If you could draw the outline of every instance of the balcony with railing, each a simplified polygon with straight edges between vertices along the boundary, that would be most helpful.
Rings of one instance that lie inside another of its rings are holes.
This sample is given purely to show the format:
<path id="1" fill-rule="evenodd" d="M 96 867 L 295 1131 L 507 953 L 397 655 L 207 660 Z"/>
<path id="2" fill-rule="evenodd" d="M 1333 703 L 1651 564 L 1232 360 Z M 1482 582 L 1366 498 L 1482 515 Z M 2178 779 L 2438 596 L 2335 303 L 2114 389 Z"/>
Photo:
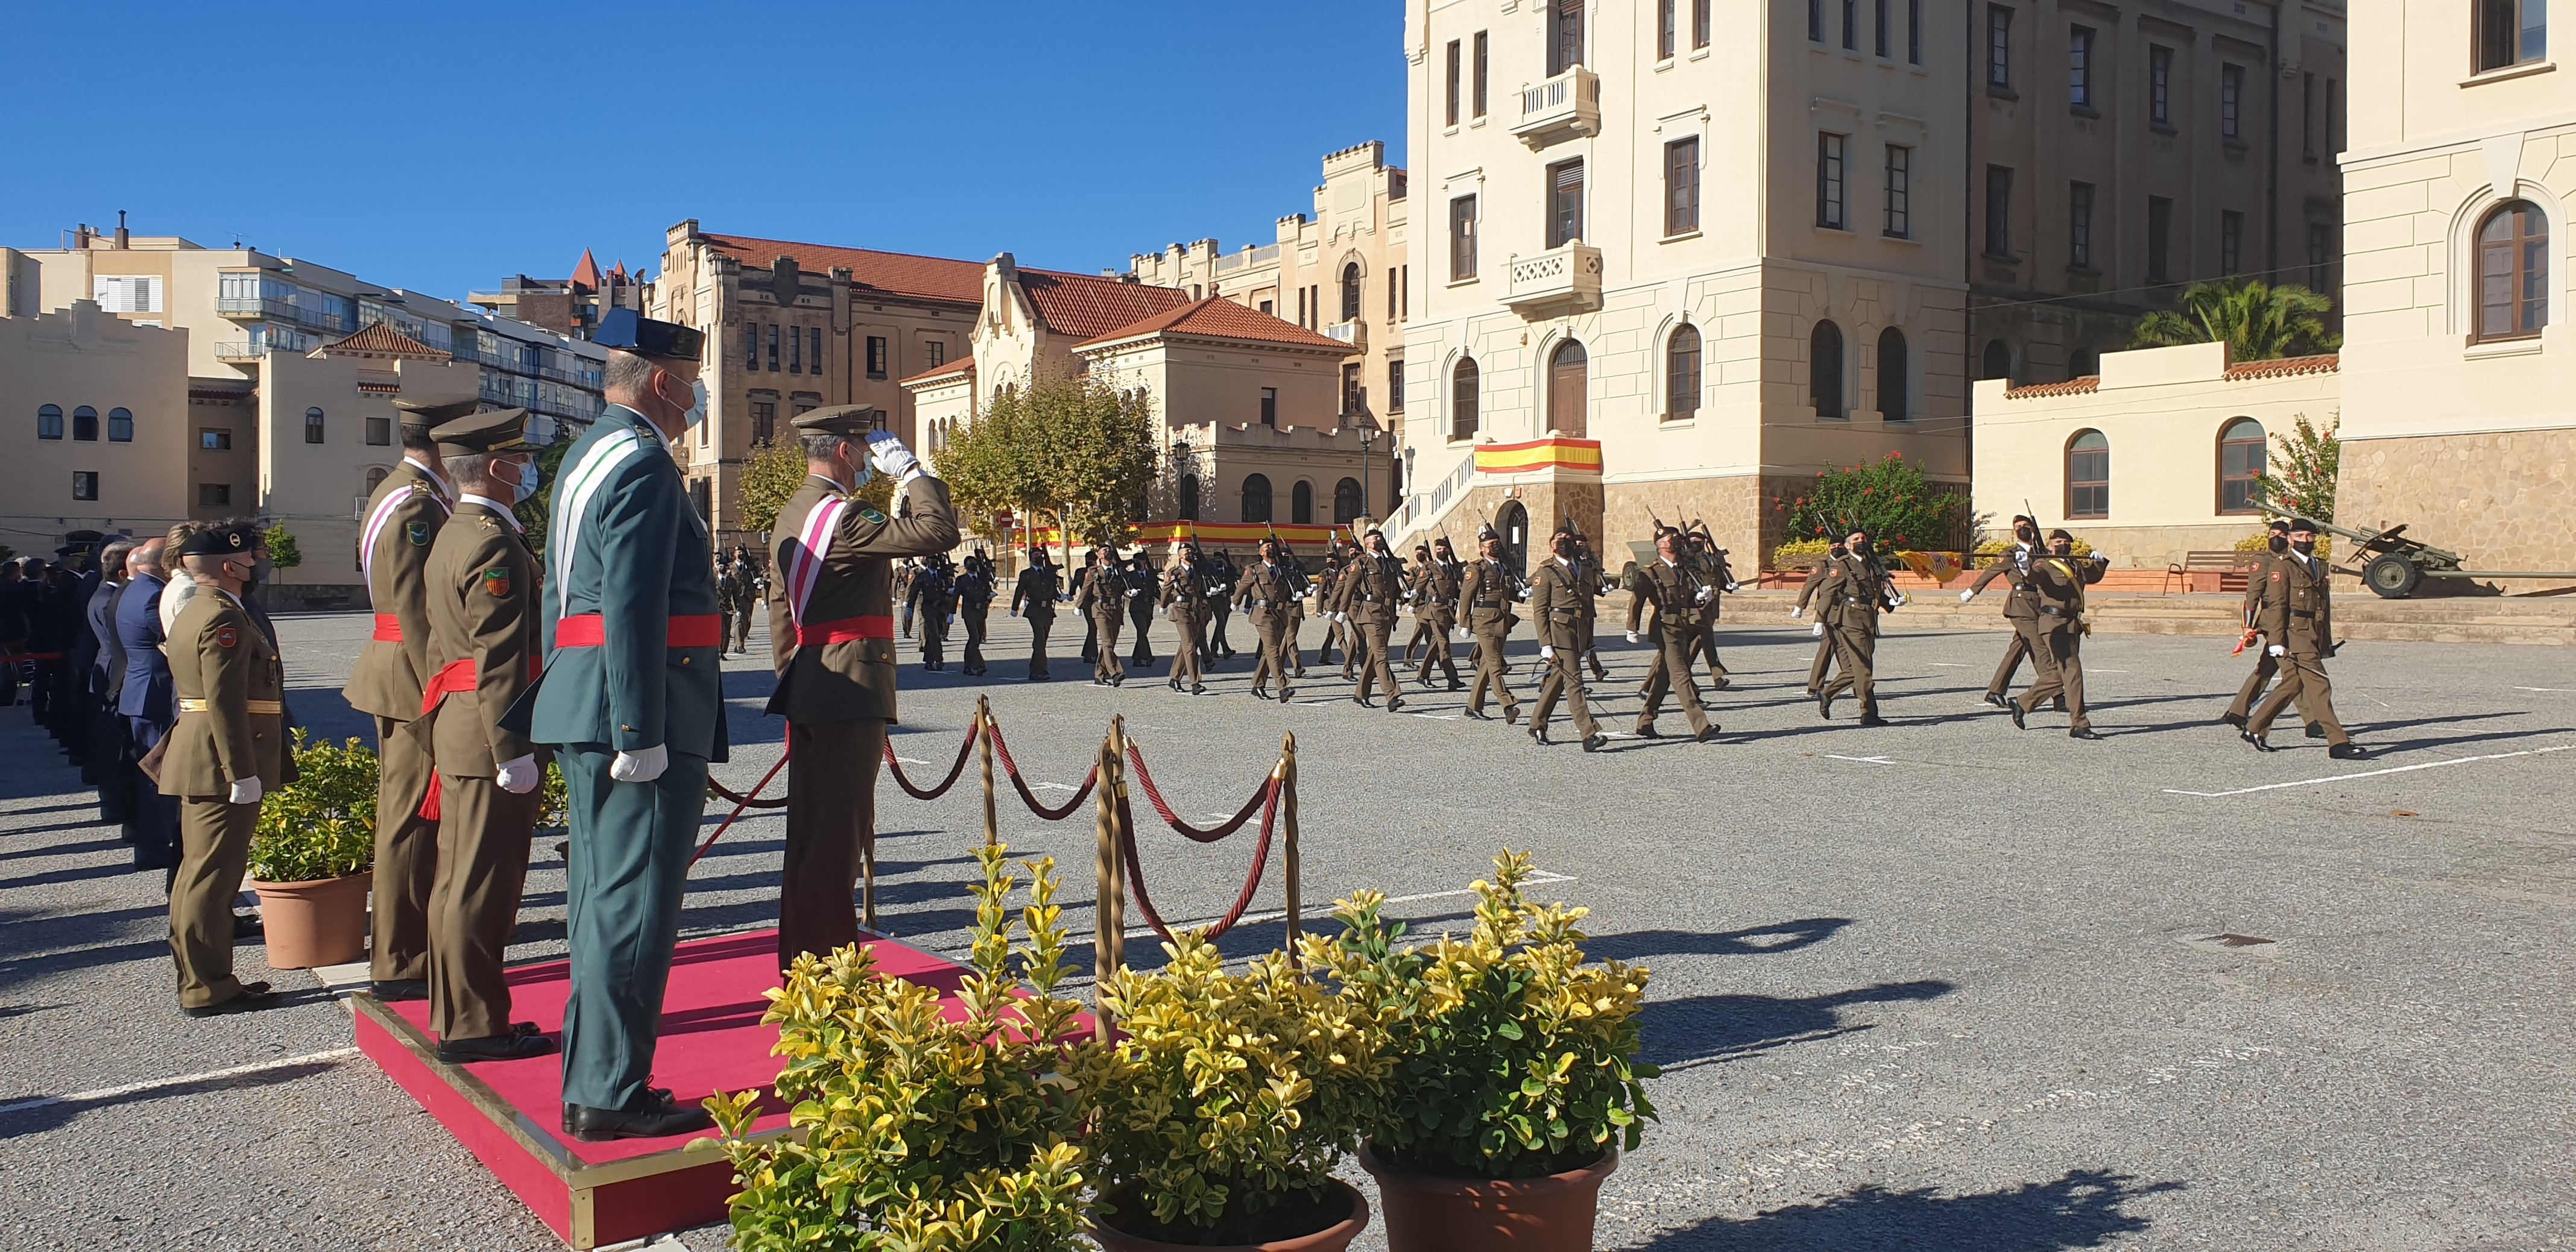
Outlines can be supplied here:
<path id="1" fill-rule="evenodd" d="M 1504 303 L 1525 318 L 1535 319 L 1601 308 L 1603 263 L 1601 250 L 1575 240 L 1541 253 L 1511 256 Z"/>
<path id="2" fill-rule="evenodd" d="M 1512 132 L 1532 148 L 1540 148 L 1564 139 L 1600 134 L 1599 78 L 1595 73 L 1579 65 L 1522 90 L 1522 113 Z"/>
<path id="3" fill-rule="evenodd" d="M 1356 351 L 1365 351 L 1368 345 L 1367 324 L 1362 320 L 1355 319 L 1328 325 L 1322 332 L 1326 337 L 1346 344 Z"/>
<path id="4" fill-rule="evenodd" d="M 241 361 L 256 360 L 266 356 L 272 349 L 272 345 L 262 342 L 233 341 L 216 343 L 213 347 L 214 357 L 220 361 Z"/>
<path id="5" fill-rule="evenodd" d="M 345 317 L 319 308 L 309 308 L 286 299 L 266 297 L 218 297 L 217 314 L 228 319 L 251 321 L 271 320 L 290 321 L 303 326 L 334 333 L 345 333 L 353 329 Z"/>

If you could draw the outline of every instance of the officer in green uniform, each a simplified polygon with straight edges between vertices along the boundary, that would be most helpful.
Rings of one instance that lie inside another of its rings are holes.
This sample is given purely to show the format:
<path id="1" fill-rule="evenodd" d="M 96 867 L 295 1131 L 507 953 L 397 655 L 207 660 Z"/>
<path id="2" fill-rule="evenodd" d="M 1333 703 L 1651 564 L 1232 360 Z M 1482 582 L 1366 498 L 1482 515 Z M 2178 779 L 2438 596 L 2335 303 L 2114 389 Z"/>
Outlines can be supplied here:
<path id="1" fill-rule="evenodd" d="M 2361 759 L 2369 752 L 2353 742 L 2332 709 L 2330 684 L 2323 664 L 2340 650 L 2333 630 L 2329 566 L 2315 554 L 2317 523 L 2301 518 L 2290 521 L 2289 550 L 2273 561 L 2254 600 L 2252 619 L 2263 638 L 2266 653 L 2279 664 L 2280 684 L 2255 707 L 2240 737 L 2260 751 L 2272 751 L 2265 736 L 2276 717 L 2295 701 L 2302 719 L 2321 729 L 2329 743 L 2329 756 L 2339 759 Z"/>
<path id="2" fill-rule="evenodd" d="M 542 682 L 511 711 L 533 742 L 554 746 L 567 784 L 571 833 L 567 872 L 569 990 L 562 1041 L 565 1129 L 584 1140 L 679 1135 L 711 1125 L 692 1091 L 684 1101 L 650 1085 L 663 999 L 676 940 L 686 869 L 704 807 L 709 764 L 728 759 L 720 664 L 721 628 L 705 522 L 692 506 L 670 451 L 676 441 L 705 418 L 705 388 L 698 380 L 703 333 L 618 308 L 604 317 L 593 341 L 612 350 L 605 375 L 606 408 L 565 456 L 554 492 L 541 613 L 548 645 Z"/>

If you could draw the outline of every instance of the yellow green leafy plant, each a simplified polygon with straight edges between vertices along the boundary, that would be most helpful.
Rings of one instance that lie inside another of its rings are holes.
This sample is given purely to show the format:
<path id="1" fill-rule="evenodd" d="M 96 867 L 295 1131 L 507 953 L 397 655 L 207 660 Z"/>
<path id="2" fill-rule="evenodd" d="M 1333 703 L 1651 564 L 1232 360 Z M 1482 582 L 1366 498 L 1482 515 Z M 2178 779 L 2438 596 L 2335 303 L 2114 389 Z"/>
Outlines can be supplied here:
<path id="1" fill-rule="evenodd" d="M 1332 942 L 1310 941 L 1348 1001 L 1372 1014 L 1385 1034 L 1390 1071 L 1364 1130 L 1379 1158 L 1399 1170 L 1467 1178 L 1528 1178 L 1586 1167 L 1613 1147 L 1636 1148 L 1644 1120 L 1656 1117 L 1643 1085 L 1658 1069 L 1640 1060 L 1640 1023 L 1648 970 L 1616 961 L 1590 963 L 1581 948 L 1583 908 L 1532 904 L 1523 891 L 1532 869 L 1530 856 L 1506 849 L 1494 859 L 1495 878 L 1475 881 L 1475 925 L 1467 937 L 1399 947 L 1405 927 L 1383 917 L 1383 894 L 1363 891 L 1336 906 L 1342 933 Z"/>
<path id="2" fill-rule="evenodd" d="M 263 795 L 248 864 L 251 879 L 269 883 L 307 882 L 355 875 L 372 868 L 378 779 L 378 756 L 353 737 L 338 746 L 314 740 L 299 726 L 291 746 L 297 779 Z"/>
<path id="3" fill-rule="evenodd" d="M 720 1093 L 707 1099 L 741 1190 L 730 1202 L 734 1247 L 744 1252 L 1044 1252 L 1074 1248 L 1085 1223 L 1086 1154 L 1078 1136 L 1092 1097 L 1073 1075 L 1098 1069 L 1084 1059 L 1102 1045 L 1069 1039 L 1082 1006 L 1055 993 L 1068 974 L 1053 858 L 1024 863 L 1033 875 L 1016 942 L 1007 904 L 1017 884 L 1003 846 L 977 848 L 981 869 L 970 972 L 955 995 L 963 1020 L 946 1018 L 936 990 L 877 972 L 870 950 L 856 945 L 796 959 L 763 1018 L 781 1029 L 775 1053 L 787 1059 L 775 1095 L 792 1106 L 788 1131 L 771 1139 L 752 1136 L 761 1107 L 757 1092 Z"/>

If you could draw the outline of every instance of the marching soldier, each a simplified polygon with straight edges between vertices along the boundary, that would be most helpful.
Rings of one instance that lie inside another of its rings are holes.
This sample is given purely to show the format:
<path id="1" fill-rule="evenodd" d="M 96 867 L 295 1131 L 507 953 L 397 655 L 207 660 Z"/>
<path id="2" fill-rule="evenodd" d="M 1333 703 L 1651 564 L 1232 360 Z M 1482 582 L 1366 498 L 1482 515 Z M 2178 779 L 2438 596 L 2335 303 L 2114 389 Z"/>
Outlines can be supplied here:
<path id="1" fill-rule="evenodd" d="M 1575 534 L 1561 529 L 1551 538 L 1552 558 L 1543 564 L 1531 582 L 1530 601 L 1541 644 L 1540 660 L 1549 666 L 1540 687 L 1528 732 L 1535 742 L 1548 744 L 1547 722 L 1560 697 L 1569 701 L 1584 752 L 1595 752 L 1605 741 L 1589 711 L 1583 680 L 1582 647 L 1595 606 L 1589 592 L 1592 574 L 1583 567 Z"/>
<path id="2" fill-rule="evenodd" d="M 1691 674 L 1692 654 L 1705 635 L 1700 614 L 1717 598 L 1715 588 L 1702 581 L 1703 574 L 1688 558 L 1680 532 L 1666 528 L 1657 537 L 1658 560 L 1635 572 L 1632 588 L 1653 614 L 1645 628 L 1655 636 L 1659 664 L 1651 670 L 1634 733 L 1647 738 L 1660 737 L 1653 726 L 1668 690 L 1679 690 L 1681 704 L 1698 742 L 1708 742 L 1719 730 L 1708 718 Z M 1634 605 L 1627 637 L 1631 643 L 1640 641 Z"/>
<path id="3" fill-rule="evenodd" d="M 1835 658 L 1834 646 L 1820 617 L 1811 628 L 1816 643 L 1805 687 L 1807 698 L 1818 698 L 1831 672 Z M 1834 562 L 1845 552 L 1842 539 L 1833 539 L 1826 559 L 1820 559 L 1810 567 L 1791 615 L 1793 619 L 1806 612 L 1812 599 Z"/>
<path id="4" fill-rule="evenodd" d="M 1726 550 L 1716 546 L 1712 536 L 1704 529 L 1685 532 L 1687 556 L 1698 569 L 1703 586 L 1714 590 L 1707 604 L 1696 611 L 1698 630 L 1694 648 L 1705 661 L 1712 676 L 1712 689 L 1723 690 L 1731 685 L 1731 679 L 1717 652 L 1716 641 L 1722 596 L 1737 593 L 1739 586 L 1728 563 Z"/>
<path id="5" fill-rule="evenodd" d="M 928 475 L 894 435 L 879 428 L 873 405 L 840 405 L 814 410 L 793 419 L 807 458 L 808 477 L 782 509 L 772 564 L 779 573 L 769 604 L 774 661 L 780 679 L 767 709 L 788 719 L 789 785 L 778 948 L 782 971 L 801 953 L 825 954 L 858 940 L 861 921 L 852 908 L 852 889 L 873 861 L 875 791 L 888 725 L 897 717 L 896 657 L 891 629 L 893 558 L 940 555 L 957 542 L 957 527 L 944 483 Z M 891 518 L 853 496 L 874 471 L 897 479 L 903 501 Z M 915 577 L 915 593 L 936 580 L 936 565 Z M 930 631 L 936 605 L 921 603 L 925 632 Z M 872 892 L 865 924 L 875 926 Z"/>
<path id="6" fill-rule="evenodd" d="M 259 532 L 246 524 L 210 526 L 190 536 L 178 549 L 184 567 L 201 589 L 174 619 L 166 650 L 179 719 L 170 731 L 157 790 L 180 800 L 180 858 L 169 900 L 170 939 L 181 1007 L 191 1018 L 259 1010 L 280 1002 L 266 982 L 241 983 L 234 975 L 235 922 L 230 906 L 242 883 L 263 794 L 296 778 L 284 724 L 282 667 L 276 651 L 240 600 L 260 556 Z"/>
<path id="7" fill-rule="evenodd" d="M 1324 640 L 1317 653 L 1318 665 L 1330 664 L 1334 652 L 1338 650 L 1342 659 L 1344 681 L 1355 681 L 1354 665 L 1357 660 L 1358 645 L 1355 632 L 1349 628 L 1335 607 L 1339 602 L 1345 577 L 1356 557 L 1339 539 L 1329 542 L 1324 568 L 1315 583 L 1315 610 L 1326 622 Z"/>
<path id="8" fill-rule="evenodd" d="M 1491 525 L 1483 525 L 1478 532 L 1480 559 L 1466 566 L 1461 582 L 1460 602 L 1475 641 L 1474 656 L 1476 671 L 1465 712 L 1470 719 L 1488 720 L 1483 710 L 1489 689 L 1503 701 L 1506 724 L 1517 723 L 1520 704 L 1509 683 L 1508 638 L 1517 619 L 1513 608 L 1530 594 L 1519 586 L 1518 578 L 1502 559 L 1502 539 Z"/>
<path id="9" fill-rule="evenodd" d="M 1299 594 L 1298 579 L 1277 538 L 1265 538 L 1260 546 L 1261 561 L 1241 571 L 1234 603 L 1245 611 L 1259 642 L 1250 690 L 1258 698 L 1271 698 L 1264 681 L 1275 678 L 1278 700 L 1284 704 L 1292 698 L 1295 643 L 1293 635 Z"/>
<path id="10" fill-rule="evenodd" d="M 1220 549 L 1209 558 L 1209 595 L 1208 656 L 1217 659 L 1229 659 L 1238 654 L 1228 638 L 1228 627 L 1233 608 L 1233 597 L 1239 573 L 1229 550 Z"/>
<path id="11" fill-rule="evenodd" d="M 1569 519 L 1568 527 L 1575 544 L 1575 569 L 1584 576 L 1581 588 L 1587 602 L 1580 648 L 1582 658 L 1589 666 L 1595 680 L 1606 680 L 1609 672 L 1597 653 L 1594 630 L 1598 615 L 1598 599 L 1608 594 L 1609 584 L 1600 559 L 1583 533 L 1572 528 Z"/>
<path id="12" fill-rule="evenodd" d="M 996 583 L 990 559 L 979 550 L 968 556 L 955 583 L 957 611 L 965 630 L 965 658 L 962 670 L 963 674 L 980 676 L 989 672 L 982 651 L 985 638 L 990 604 L 996 595 Z"/>
<path id="13" fill-rule="evenodd" d="M 552 1054 L 555 1041 L 511 1020 L 512 998 L 503 962 L 521 903 L 544 770 L 533 741 L 497 723 L 534 682 L 541 647 L 536 566 L 512 506 L 534 494 L 538 479 L 523 408 L 463 416 L 433 430 L 446 472 L 462 496 L 432 547 L 425 572 L 430 672 L 419 714 L 408 731 L 431 746 L 436 778 L 424 811 L 438 823 L 437 853 L 428 910 L 430 1023 L 442 1061 L 457 1062 L 518 1059 Z"/>
<path id="14" fill-rule="evenodd" d="M 1428 645 L 1415 678 L 1426 690 L 1432 687 L 1431 670 L 1436 662 L 1443 671 L 1450 691 L 1464 690 L 1451 653 L 1451 635 L 1457 628 L 1457 615 L 1466 569 L 1455 557 L 1447 535 L 1441 535 L 1417 571 L 1411 592 L 1416 610 L 1417 636 L 1424 637 Z"/>
<path id="15" fill-rule="evenodd" d="M 1087 613 L 1096 637 L 1095 686 L 1122 686 L 1125 672 L 1117 654 L 1117 640 L 1126 612 L 1126 600 L 1133 592 L 1114 546 L 1092 551 L 1097 559 L 1086 568 L 1073 602 L 1074 611 Z"/>
<path id="16" fill-rule="evenodd" d="M 1417 653 L 1429 632 L 1429 626 L 1415 610 L 1419 599 L 1416 588 L 1432 562 L 1428 544 L 1418 542 L 1404 571 L 1404 602 L 1407 614 L 1413 617 L 1414 625 L 1398 660 L 1401 665 L 1413 665 L 1417 660 Z"/>
<path id="17" fill-rule="evenodd" d="M 2259 637 L 2257 619 L 2260 603 L 2274 565 L 2289 552 L 2289 519 L 2275 516 L 2268 525 L 2267 548 L 2249 570 L 2244 602 L 2245 642 L 2250 645 Z M 2253 705 L 2262 696 L 2280 668 L 2278 659 L 2267 648 L 2256 648 L 2257 660 L 2255 666 L 2219 720 L 2241 730 L 2245 728 Z M 2307 738 L 2323 738 L 2324 733 L 2321 727 L 2311 723 L 2306 728 Z"/>
<path id="18" fill-rule="evenodd" d="M 351 708 L 376 718 L 379 778 L 372 888 L 371 992 L 380 1000 L 416 1000 L 428 995 L 428 901 L 435 870 L 437 823 L 418 815 L 435 773 L 427 742 L 400 732 L 422 707 L 424 681 L 429 673 L 425 569 L 433 542 L 453 508 L 456 492 L 439 468 L 431 427 L 474 413 L 480 403 L 474 395 L 399 398 L 402 459 L 370 495 L 359 537 L 359 562 L 373 607 L 373 634 L 356 663 L 344 693 Z"/>
<path id="19" fill-rule="evenodd" d="M 1160 588 L 1160 579 L 1142 547 L 1129 561 L 1124 570 L 1129 592 L 1127 603 L 1130 622 L 1136 634 L 1128 664 L 1149 673 L 1156 656 L 1150 645 L 1150 631 Z"/>
<path id="20" fill-rule="evenodd" d="M 2290 522 L 2289 552 L 2271 562 L 2256 600 L 2255 621 L 2265 640 L 2266 651 L 2279 665 L 2280 684 L 2255 707 L 2241 738 L 2261 751 L 2273 751 L 2265 737 L 2278 714 L 2295 700 L 2302 719 L 2322 729 L 2334 759 L 2359 759 L 2369 755 L 2362 746 L 2352 742 L 2332 710 L 2330 684 L 2322 664 L 2340 649 L 2333 635 L 2328 566 L 2314 554 L 2317 524 L 2300 517 Z"/>
<path id="21" fill-rule="evenodd" d="M 1050 559 L 1047 548 L 1032 547 L 1029 566 L 1018 577 L 1008 612 L 1026 616 L 1032 639 L 1028 681 L 1047 681 L 1050 677 L 1046 647 L 1058 598 L 1061 579 Z"/>
<path id="22" fill-rule="evenodd" d="M 918 641 L 924 668 L 935 671 L 944 669 L 944 649 L 949 625 L 956 603 L 952 564 L 943 551 L 928 556 L 914 577 L 906 601 L 907 610 L 917 607 Z"/>
<path id="23" fill-rule="evenodd" d="M 1199 641 L 1204 618 L 1206 598 L 1195 545 L 1184 545 L 1176 549 L 1166 566 L 1158 599 L 1176 628 L 1177 641 L 1168 687 L 1182 691 L 1185 675 L 1188 693 L 1196 696 L 1205 692 L 1201 669 Z"/>
<path id="24" fill-rule="evenodd" d="M 1286 656 L 1293 665 L 1295 678 L 1306 678 L 1306 668 L 1301 643 L 1302 624 L 1306 615 L 1306 596 L 1315 589 L 1314 583 L 1305 573 L 1289 545 L 1278 541 L 1278 558 L 1288 577 L 1288 585 L 1293 591 L 1285 627 Z M 1323 663 L 1319 647 L 1319 664 Z"/>
<path id="25" fill-rule="evenodd" d="M 892 587 L 894 602 L 900 606 L 899 634 L 907 639 L 913 637 L 915 614 L 914 601 L 911 595 L 912 586 L 921 571 L 918 563 L 906 558 L 896 566 Z"/>
<path id="26" fill-rule="evenodd" d="M 1833 649 L 1840 671 L 1817 692 L 1820 717 L 1830 720 L 1832 701 L 1845 691 L 1853 692 L 1861 704 L 1860 726 L 1882 726 L 1874 696 L 1874 648 L 1878 633 L 1877 616 L 1883 604 L 1894 605 L 1887 574 L 1874 555 L 1869 534 L 1857 528 L 1846 539 L 1843 550 L 1828 561 L 1823 575 L 1811 588 L 1819 602 L 1818 615 Z"/>
<path id="27" fill-rule="evenodd" d="M 2016 728 L 2026 728 L 2026 718 L 2044 700 L 2064 700 L 2072 715 L 2070 737 L 2096 741 L 2103 737 L 2091 729 L 2084 697 L 2080 650 L 2082 637 L 2091 627 L 2083 619 L 2086 585 L 2100 581 L 2108 560 L 2101 556 L 2080 560 L 2071 555 L 2072 536 L 2062 528 L 2051 532 L 2049 555 L 2030 562 L 2015 590 L 2018 596 L 2025 586 L 2036 605 L 2037 618 L 2031 654 L 2038 676 L 2032 687 L 2007 705 Z"/>
<path id="28" fill-rule="evenodd" d="M 1998 577 L 2006 578 L 2008 589 L 2003 614 L 2013 633 L 1983 698 L 1988 705 L 2008 707 L 2006 693 L 2024 657 L 2037 658 L 2043 651 L 2040 596 L 2029 584 L 2033 563 L 2045 556 L 2035 519 L 2023 514 L 2013 517 L 2015 542 L 1959 596 L 1962 604 L 1970 602 Z"/>
<path id="29" fill-rule="evenodd" d="M 1351 643 L 1365 649 L 1352 699 L 1364 707 L 1371 707 L 1368 686 L 1374 676 L 1387 698 L 1387 711 L 1399 711 L 1403 705 L 1401 688 L 1390 664 L 1389 649 L 1404 580 L 1401 564 L 1388 549 L 1382 530 L 1372 529 L 1367 533 L 1368 551 L 1354 554 L 1345 564 L 1334 611 L 1337 620 L 1348 628 Z"/>
<path id="30" fill-rule="evenodd" d="M 1084 620 L 1086 633 L 1079 655 L 1082 663 L 1097 664 L 1099 635 L 1097 619 L 1077 606 L 1075 610 Z M 1092 570 L 1101 563 L 1099 550 L 1086 548 L 1082 570 L 1071 575 L 1071 585 L 1076 596 L 1089 580 Z"/>

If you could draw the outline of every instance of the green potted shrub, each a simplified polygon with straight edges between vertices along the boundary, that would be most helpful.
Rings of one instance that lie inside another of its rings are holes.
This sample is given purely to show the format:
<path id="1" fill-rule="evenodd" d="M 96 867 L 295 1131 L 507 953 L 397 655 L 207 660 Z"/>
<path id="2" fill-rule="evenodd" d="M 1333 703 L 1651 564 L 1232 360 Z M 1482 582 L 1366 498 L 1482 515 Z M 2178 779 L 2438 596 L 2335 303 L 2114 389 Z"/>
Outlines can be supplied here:
<path id="1" fill-rule="evenodd" d="M 1344 929 L 1334 942 L 1311 941 L 1308 949 L 1340 985 L 1342 995 L 1374 1016 L 1387 1037 L 1384 1097 L 1366 1124 L 1360 1162 L 1379 1182 L 1390 1251 L 1506 1249 L 1518 1252 L 1586 1252 L 1591 1246 L 1600 1186 L 1654 1115 L 1643 1085 L 1658 1070 L 1638 1059 L 1646 969 L 1617 962 L 1589 963 L 1580 947 L 1583 908 L 1531 904 L 1523 894 L 1531 858 L 1507 849 L 1495 859 L 1496 877 L 1471 884 L 1478 899 L 1475 925 L 1467 937 L 1399 948 L 1404 927 L 1383 918 L 1381 893 L 1359 892 L 1336 909 Z"/>
<path id="2" fill-rule="evenodd" d="M 945 1249 L 957 1252 L 1048 1252 L 1077 1248 L 1084 1219 L 1085 1149 L 1077 1137 L 1092 1098 L 1071 1075 L 1098 1044 L 1068 1038 L 1082 1007 L 1054 993 L 1068 973 L 1052 858 L 1028 864 L 1034 878 L 1015 944 L 1006 905 L 1015 885 L 1001 846 L 978 849 L 982 870 L 970 974 L 957 993 L 965 1019 L 946 1019 L 937 990 L 876 973 L 871 952 L 857 945 L 796 960 L 763 1019 L 781 1029 L 775 1053 L 788 1059 L 774 1092 L 793 1107 L 785 1134 L 753 1134 L 761 1109 L 757 1091 L 707 1099 L 741 1189 L 729 1205 L 738 1252 L 809 1252 L 816 1249 Z"/>
<path id="3" fill-rule="evenodd" d="M 1381 1097 L 1381 1034 L 1370 1017 L 1275 950 L 1231 974 L 1213 945 L 1194 932 L 1167 946 L 1168 965 L 1153 971 L 1118 970 L 1102 992 L 1123 1034 L 1114 1046 L 1083 1057 L 1082 1081 L 1100 1100 L 1090 1137 L 1100 1188 L 1092 1235 L 1107 1252 L 1164 1252 L 1176 1248 L 1264 1249 L 1273 1252 L 1341 1252 L 1368 1223 L 1369 1207 L 1358 1191 L 1330 1174 L 1356 1143 L 1358 1128 Z"/>
<path id="4" fill-rule="evenodd" d="M 376 754 L 353 737 L 340 746 L 312 741 L 303 728 L 293 732 L 294 780 L 263 796 L 248 861 L 248 885 L 260 899 L 268 964 L 279 970 L 356 962 L 365 955 L 368 933 L 368 901 L 374 845 L 378 767 Z"/>

